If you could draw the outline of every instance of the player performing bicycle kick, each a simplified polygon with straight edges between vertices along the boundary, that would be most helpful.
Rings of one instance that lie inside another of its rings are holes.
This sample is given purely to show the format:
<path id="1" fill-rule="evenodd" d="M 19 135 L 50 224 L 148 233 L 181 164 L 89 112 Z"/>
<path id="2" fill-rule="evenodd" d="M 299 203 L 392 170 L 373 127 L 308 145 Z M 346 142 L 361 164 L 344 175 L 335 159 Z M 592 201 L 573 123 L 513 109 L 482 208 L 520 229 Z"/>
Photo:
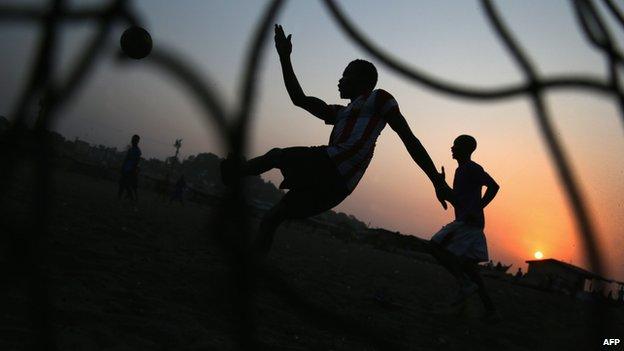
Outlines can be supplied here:
<path id="1" fill-rule="evenodd" d="M 307 218 L 331 209 L 339 204 L 353 191 L 364 174 L 372 158 L 377 138 L 387 124 L 397 133 L 412 158 L 432 182 L 438 199 L 446 210 L 446 201 L 450 196 L 450 189 L 434 165 L 426 150 L 410 129 L 399 109 L 398 103 L 391 94 L 381 89 L 375 89 L 377 81 L 377 71 L 374 65 L 368 61 L 357 59 L 348 64 L 339 80 L 338 89 L 341 98 L 351 101 L 346 105 L 330 105 L 318 98 L 306 95 L 299 83 L 293 69 L 290 56 L 292 51 L 291 35 L 285 36 L 282 26 L 275 24 L 275 44 L 280 61 L 286 89 L 294 105 L 302 108 L 325 123 L 333 126 L 328 145 L 308 147 L 275 148 L 263 155 L 247 161 L 229 158 L 221 162 L 221 172 L 223 183 L 231 186 L 240 176 L 258 175 L 276 168 L 280 170 L 284 177 L 279 189 L 289 189 L 282 199 L 269 210 L 261 221 L 258 234 L 252 246 L 258 253 L 265 254 L 269 252 L 276 229 L 284 220 Z"/>

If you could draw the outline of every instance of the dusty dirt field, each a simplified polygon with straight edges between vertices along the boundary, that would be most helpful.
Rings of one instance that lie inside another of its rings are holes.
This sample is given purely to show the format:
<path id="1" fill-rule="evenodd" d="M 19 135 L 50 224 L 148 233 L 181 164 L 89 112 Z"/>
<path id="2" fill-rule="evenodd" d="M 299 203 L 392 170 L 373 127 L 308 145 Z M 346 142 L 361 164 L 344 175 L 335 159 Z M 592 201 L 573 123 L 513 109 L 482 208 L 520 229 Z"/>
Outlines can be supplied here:
<path id="1" fill-rule="evenodd" d="M 43 270 L 48 274 L 51 303 L 52 329 L 59 350 L 230 350 L 239 348 L 237 291 L 231 279 L 233 273 L 228 256 L 212 239 L 207 220 L 215 210 L 198 204 L 169 205 L 156 194 L 143 191 L 136 213 L 129 204 L 116 201 L 116 183 L 58 170 L 54 175 L 55 189 L 50 229 L 47 240 L 48 256 L 43 259 Z M 602 340 L 590 340 L 588 333 L 591 305 L 568 298 L 490 279 L 485 279 L 504 320 L 492 326 L 480 321 L 481 306 L 476 298 L 469 301 L 464 311 L 458 314 L 441 314 L 431 307 L 452 294 L 454 285 L 450 277 L 440 266 L 379 250 L 366 245 L 338 240 L 320 231 L 294 223 L 280 228 L 267 264 L 275 269 L 275 276 L 284 281 L 308 304 L 305 309 L 285 298 L 281 289 L 262 279 L 258 282 L 254 296 L 253 314 L 256 324 L 257 348 L 271 350 L 363 350 L 386 349 L 373 344 L 371 338 L 379 338 L 404 350 L 584 350 L 602 346 Z M 5 280 L 2 317 L 0 321 L 0 350 L 25 350 L 34 338 L 28 319 L 29 298 L 26 280 L 12 267 L 6 237 L 2 241 L 2 258 Z M 24 228 L 32 210 L 32 188 L 25 176 L 11 187 L 5 199 L 4 226 Z M 614 310 L 616 332 L 605 332 L 604 338 L 624 338 L 623 309 Z M 380 303 L 373 298 L 381 291 L 392 304 Z M 348 327 L 336 330 L 335 323 L 358 325 L 355 331 Z"/>

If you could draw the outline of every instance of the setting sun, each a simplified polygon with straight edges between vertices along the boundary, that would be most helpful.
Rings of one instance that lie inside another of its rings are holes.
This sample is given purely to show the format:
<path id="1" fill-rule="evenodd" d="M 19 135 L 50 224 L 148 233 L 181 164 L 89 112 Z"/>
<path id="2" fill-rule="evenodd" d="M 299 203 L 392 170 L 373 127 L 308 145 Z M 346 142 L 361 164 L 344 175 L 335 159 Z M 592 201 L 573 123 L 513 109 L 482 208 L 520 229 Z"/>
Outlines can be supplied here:
<path id="1" fill-rule="evenodd" d="M 534 257 L 537 259 L 542 259 L 543 257 L 543 253 L 541 251 L 537 251 L 534 253 Z"/>

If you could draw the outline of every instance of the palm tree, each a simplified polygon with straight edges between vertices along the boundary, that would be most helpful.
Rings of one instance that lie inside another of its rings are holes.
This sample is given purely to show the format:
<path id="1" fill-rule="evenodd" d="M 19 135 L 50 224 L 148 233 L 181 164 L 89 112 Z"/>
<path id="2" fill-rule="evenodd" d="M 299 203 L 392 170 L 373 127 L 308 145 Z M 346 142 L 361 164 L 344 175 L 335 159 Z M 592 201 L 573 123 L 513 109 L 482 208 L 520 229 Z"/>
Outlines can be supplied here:
<path id="1" fill-rule="evenodd" d="M 174 166 L 178 163 L 180 163 L 178 159 L 179 151 L 182 145 L 182 138 L 176 139 L 173 145 L 176 150 L 175 155 L 165 159 L 165 166 L 168 162 L 170 166 L 166 168 L 165 178 L 163 182 L 162 188 L 163 192 L 162 194 L 167 198 L 167 192 L 169 185 Z"/>
<path id="2" fill-rule="evenodd" d="M 182 145 L 182 140 L 184 139 L 176 139 L 173 146 L 176 150 L 176 152 L 174 158 L 176 159 L 178 158 L 179 150 L 180 149 Z"/>

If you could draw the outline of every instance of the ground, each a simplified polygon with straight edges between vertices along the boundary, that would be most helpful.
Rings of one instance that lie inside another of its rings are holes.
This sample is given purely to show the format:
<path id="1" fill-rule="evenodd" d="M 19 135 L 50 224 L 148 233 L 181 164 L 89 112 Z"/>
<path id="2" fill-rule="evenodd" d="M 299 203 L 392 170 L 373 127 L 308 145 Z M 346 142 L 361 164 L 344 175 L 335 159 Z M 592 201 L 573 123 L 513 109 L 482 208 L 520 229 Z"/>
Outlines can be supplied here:
<path id="1" fill-rule="evenodd" d="M 579 350 L 602 346 L 602 340 L 590 339 L 592 305 L 571 298 L 492 279 L 485 279 L 504 321 L 493 325 L 481 322 L 482 308 L 477 299 L 470 300 L 464 310 L 457 314 L 443 313 L 433 306 L 451 296 L 455 287 L 450 275 L 434 263 L 384 251 L 357 242 L 336 239 L 324 231 L 293 223 L 280 229 L 267 262 L 271 273 L 258 280 L 251 306 L 240 302 L 231 258 L 213 238 L 213 229 L 206 224 L 217 209 L 191 203 L 170 205 L 155 193 L 142 190 L 137 210 L 116 198 L 116 183 L 58 169 L 53 176 L 54 185 L 50 230 L 46 238 L 48 255 L 42 259 L 42 271 L 47 274 L 53 336 L 59 350 L 230 350 L 239 348 L 239 306 L 250 306 L 255 324 L 256 348 L 272 350 L 367 350 L 396 348 L 403 350 Z M 0 350 L 23 350 L 31 346 L 34 335 L 28 322 L 29 299 L 27 279 L 21 274 L 5 283 L 0 335 Z M 26 170 L 20 170 L 5 197 L 4 224 L 11 228 L 29 226 L 33 193 Z M 10 273 L 15 271 L 7 240 L 2 240 L 2 266 Z M 623 308 L 611 308 L 612 324 L 623 325 Z M 605 333 L 604 338 L 622 338 L 623 334 Z"/>

